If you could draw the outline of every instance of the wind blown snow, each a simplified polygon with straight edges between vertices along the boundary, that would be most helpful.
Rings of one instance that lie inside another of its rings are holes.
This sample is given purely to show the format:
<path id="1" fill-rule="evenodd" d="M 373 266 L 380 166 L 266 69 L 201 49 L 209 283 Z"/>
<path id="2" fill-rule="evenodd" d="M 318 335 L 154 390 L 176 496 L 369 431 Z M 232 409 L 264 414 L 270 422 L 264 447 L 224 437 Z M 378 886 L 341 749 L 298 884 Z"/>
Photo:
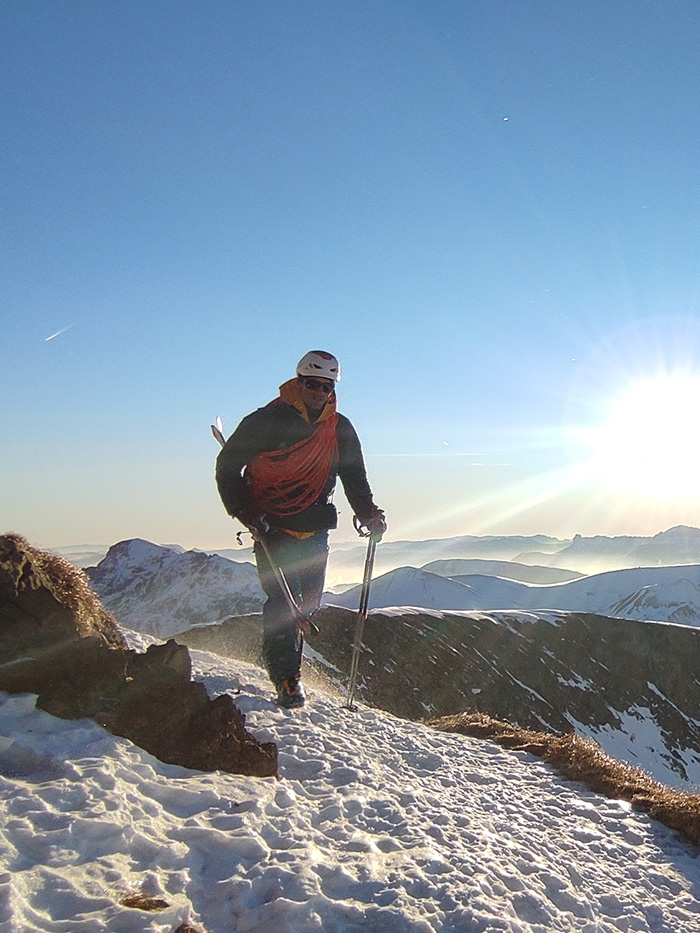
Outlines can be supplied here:
<path id="1" fill-rule="evenodd" d="M 559 778 L 547 765 L 525 753 L 507 751 L 489 742 L 443 733 L 362 706 L 356 714 L 342 708 L 342 699 L 313 686 L 308 707 L 294 714 L 275 707 L 264 672 L 256 667 L 193 650 L 195 677 L 204 681 L 211 695 L 231 690 L 256 738 L 279 743 L 280 780 L 194 772 L 161 763 L 126 740 L 113 737 L 90 721 L 64 722 L 34 709 L 34 696 L 0 696 L 0 929 L 6 933 L 99 933 L 170 933 L 186 922 L 207 933 L 238 931 L 432 933 L 475 931 L 550 931 L 682 933 L 700 929 L 700 864 L 696 848 L 644 815 Z M 154 913 L 121 904 L 126 893 L 143 893 L 168 904 Z M 143 648 L 146 639 L 130 634 L 133 646 Z"/>

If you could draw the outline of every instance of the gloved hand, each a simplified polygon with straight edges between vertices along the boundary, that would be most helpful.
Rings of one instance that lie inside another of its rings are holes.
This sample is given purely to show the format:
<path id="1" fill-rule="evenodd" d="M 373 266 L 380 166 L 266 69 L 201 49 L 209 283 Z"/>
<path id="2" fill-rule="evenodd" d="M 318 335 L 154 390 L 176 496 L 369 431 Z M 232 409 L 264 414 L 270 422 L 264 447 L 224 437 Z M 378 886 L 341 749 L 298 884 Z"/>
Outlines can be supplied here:
<path id="1" fill-rule="evenodd" d="M 361 517 L 355 516 L 355 527 L 359 534 L 364 537 L 371 537 L 378 542 L 380 541 L 387 530 L 387 525 L 384 511 L 374 505 L 372 510 L 369 515 Z"/>

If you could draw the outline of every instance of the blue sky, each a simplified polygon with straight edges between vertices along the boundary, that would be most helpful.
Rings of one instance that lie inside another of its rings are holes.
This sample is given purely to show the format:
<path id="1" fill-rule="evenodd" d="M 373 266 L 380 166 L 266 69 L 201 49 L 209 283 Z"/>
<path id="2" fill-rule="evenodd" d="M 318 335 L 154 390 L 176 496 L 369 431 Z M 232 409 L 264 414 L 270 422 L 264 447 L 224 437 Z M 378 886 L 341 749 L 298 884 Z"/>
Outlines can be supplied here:
<path id="1" fill-rule="evenodd" d="M 653 534 L 677 523 L 700 525 L 700 491 L 674 470 L 697 454 L 695 392 L 700 376 L 700 73 L 697 66 L 700 7 L 694 2 L 507 0 L 382 0 L 154 2 L 5 0 L 0 6 L 2 153 L 0 358 L 5 400 L 0 428 L 0 512 L 4 525 L 38 544 L 109 543 L 132 536 L 196 547 L 227 547 L 235 529 L 220 505 L 212 479 L 216 447 L 207 426 L 219 414 L 229 432 L 247 412 L 269 401 L 308 348 L 330 348 L 344 365 L 338 401 L 360 432 L 377 501 L 387 510 L 393 539 L 456 534 Z M 646 393 L 620 433 L 609 430 L 616 404 L 644 382 L 671 384 L 660 410 L 650 411 Z M 348 508 L 340 491 L 341 539 L 350 535 Z M 634 476 L 652 455 L 654 469 Z"/>

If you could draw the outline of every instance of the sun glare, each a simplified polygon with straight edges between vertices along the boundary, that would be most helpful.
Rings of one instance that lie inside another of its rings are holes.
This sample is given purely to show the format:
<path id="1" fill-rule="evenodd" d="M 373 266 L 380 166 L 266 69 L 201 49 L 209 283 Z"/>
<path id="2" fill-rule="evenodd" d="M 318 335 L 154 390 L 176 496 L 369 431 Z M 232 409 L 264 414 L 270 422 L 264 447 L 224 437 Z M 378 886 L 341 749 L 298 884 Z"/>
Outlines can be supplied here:
<path id="1" fill-rule="evenodd" d="M 667 376 L 638 382 L 612 406 L 606 423 L 594 433 L 594 465 L 601 478 L 616 486 L 658 498 L 683 497 L 700 493 L 700 478 L 698 474 L 698 461 L 700 454 L 700 433 L 697 428 L 700 417 L 700 379 L 696 377 Z"/>

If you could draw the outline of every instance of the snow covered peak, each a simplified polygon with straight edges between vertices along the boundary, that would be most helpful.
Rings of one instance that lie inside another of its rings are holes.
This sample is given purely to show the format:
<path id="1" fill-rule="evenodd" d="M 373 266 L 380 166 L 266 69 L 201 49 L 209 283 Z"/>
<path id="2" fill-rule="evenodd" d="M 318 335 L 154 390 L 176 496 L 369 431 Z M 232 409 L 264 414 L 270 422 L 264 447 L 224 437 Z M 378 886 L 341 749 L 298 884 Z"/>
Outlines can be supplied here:
<path id="1" fill-rule="evenodd" d="M 176 552 L 175 548 L 170 548 L 139 538 L 135 538 L 121 541 L 110 547 L 107 555 L 114 561 L 120 561 L 124 563 L 136 564 L 150 560 L 161 560 L 165 553 Z"/>
<path id="2" fill-rule="evenodd" d="M 230 561 L 219 556 L 196 551 L 179 551 L 137 538 L 115 544 L 97 566 L 86 571 L 91 584 L 105 606 L 122 624 L 139 631 L 148 632 L 164 637 L 176 634 L 195 625 L 209 623 L 230 615 L 259 611 L 264 597 L 253 564 Z"/>
<path id="3" fill-rule="evenodd" d="M 417 569 L 413 567 L 401 567 L 381 576 L 372 582 L 370 591 L 369 608 L 392 606 L 414 606 L 437 609 L 473 609 L 477 607 L 469 586 L 424 570 Z M 329 596 L 326 601 L 334 604 L 351 608 L 358 606 L 360 587 L 355 587 L 338 596 Z"/>
<path id="4" fill-rule="evenodd" d="M 422 570 L 406 567 L 388 572 L 371 583 L 369 609 L 393 606 L 411 606 L 447 610 L 565 610 L 658 621 L 667 621 L 700 626 L 700 564 L 689 565 L 634 568 L 605 572 L 559 583 L 543 585 L 525 583 L 486 574 L 464 574 L 452 579 Z M 358 608 L 359 586 L 338 595 L 328 595 L 324 602 L 349 608 Z"/>

